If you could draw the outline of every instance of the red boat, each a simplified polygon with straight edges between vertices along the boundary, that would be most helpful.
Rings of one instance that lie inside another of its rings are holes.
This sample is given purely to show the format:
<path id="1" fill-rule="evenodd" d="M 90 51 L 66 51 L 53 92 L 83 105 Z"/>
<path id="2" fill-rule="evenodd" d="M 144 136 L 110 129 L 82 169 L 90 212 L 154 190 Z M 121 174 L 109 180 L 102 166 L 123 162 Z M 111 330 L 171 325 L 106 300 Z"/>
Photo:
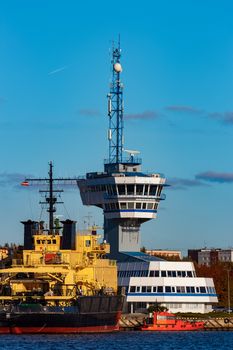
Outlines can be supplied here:
<path id="1" fill-rule="evenodd" d="M 178 319 L 174 314 L 167 312 L 154 312 L 152 317 L 149 317 L 144 320 L 144 323 L 140 329 L 143 331 L 193 331 L 202 330 L 204 327 L 204 322 L 200 321 L 193 321 L 193 322 L 186 320 Z"/>

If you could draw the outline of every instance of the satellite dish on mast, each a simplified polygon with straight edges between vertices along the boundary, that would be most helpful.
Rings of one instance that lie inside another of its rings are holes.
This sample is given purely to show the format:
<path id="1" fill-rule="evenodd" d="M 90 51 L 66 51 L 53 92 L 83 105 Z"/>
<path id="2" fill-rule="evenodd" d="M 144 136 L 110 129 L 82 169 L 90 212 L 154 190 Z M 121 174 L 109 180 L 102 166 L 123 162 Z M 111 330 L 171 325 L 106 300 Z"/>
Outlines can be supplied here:
<path id="1" fill-rule="evenodd" d="M 124 152 L 128 153 L 130 157 L 129 156 L 130 161 L 134 162 L 134 159 L 135 155 L 140 154 L 140 151 L 134 150 L 124 150 Z"/>

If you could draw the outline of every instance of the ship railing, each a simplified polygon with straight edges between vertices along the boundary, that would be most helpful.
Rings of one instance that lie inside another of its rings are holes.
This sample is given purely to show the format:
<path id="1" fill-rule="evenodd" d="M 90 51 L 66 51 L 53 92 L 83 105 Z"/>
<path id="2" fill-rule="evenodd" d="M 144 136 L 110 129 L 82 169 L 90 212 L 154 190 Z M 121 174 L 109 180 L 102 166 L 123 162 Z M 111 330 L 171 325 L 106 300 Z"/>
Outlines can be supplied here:
<path id="1" fill-rule="evenodd" d="M 114 164 L 112 165 L 119 164 L 127 164 L 138 165 L 142 163 L 142 158 L 133 156 L 129 156 L 131 157 L 122 157 L 122 158 L 117 164 L 114 159 L 113 161 L 112 161 L 108 159 L 104 159 L 104 165 Z"/>
<path id="2" fill-rule="evenodd" d="M 45 265 L 43 266 L 54 265 L 69 265 L 69 261 L 66 260 L 68 259 L 61 259 L 58 261 L 48 261 L 42 260 L 44 259 L 38 260 L 30 259 L 25 262 L 24 263 L 23 259 L 13 259 L 12 262 L 12 266 L 38 266 Z"/>

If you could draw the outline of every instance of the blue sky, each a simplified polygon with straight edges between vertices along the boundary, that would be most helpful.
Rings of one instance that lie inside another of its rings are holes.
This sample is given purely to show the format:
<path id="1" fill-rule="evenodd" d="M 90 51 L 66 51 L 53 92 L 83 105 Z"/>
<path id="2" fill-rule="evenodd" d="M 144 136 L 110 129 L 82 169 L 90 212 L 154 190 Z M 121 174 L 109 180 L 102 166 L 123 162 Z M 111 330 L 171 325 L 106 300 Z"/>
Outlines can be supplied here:
<path id="1" fill-rule="evenodd" d="M 233 24 L 232 20 L 233 2 L 224 0 L 128 1 L 111 2 L 107 1 L 10 1 L 0 2 L 0 133 L 0 211 L 1 227 L 0 242 L 10 241 L 22 242 L 22 229 L 20 221 L 29 217 L 37 220 L 41 211 L 37 204 L 39 197 L 35 191 L 19 188 L 18 183 L 26 176 L 46 176 L 48 161 L 54 161 L 56 176 L 78 176 L 90 171 L 101 171 L 107 154 L 107 96 L 111 76 L 109 50 L 112 40 L 121 35 L 125 116 L 125 147 L 141 150 L 144 171 L 163 172 L 172 186 L 166 190 L 167 200 L 161 203 L 158 219 L 142 225 L 142 243 L 149 248 L 171 248 L 184 250 L 203 246 L 224 247 L 232 246 L 233 209 L 233 164 L 231 154 L 233 147 Z M 93 222 L 102 225 L 103 218 L 100 210 L 82 207 L 78 189 L 65 193 L 66 208 L 58 208 L 58 214 L 63 216 L 68 211 L 71 218 L 77 219 L 81 228 L 86 217 L 91 212 Z"/>

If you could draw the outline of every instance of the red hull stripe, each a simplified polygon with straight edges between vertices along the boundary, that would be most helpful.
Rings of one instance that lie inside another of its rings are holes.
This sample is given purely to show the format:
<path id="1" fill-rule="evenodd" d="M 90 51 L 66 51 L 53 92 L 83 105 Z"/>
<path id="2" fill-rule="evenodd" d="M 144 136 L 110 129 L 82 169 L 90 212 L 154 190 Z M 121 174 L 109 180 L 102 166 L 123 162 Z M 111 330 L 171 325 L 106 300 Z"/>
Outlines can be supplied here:
<path id="1" fill-rule="evenodd" d="M 118 331 L 120 327 L 116 326 L 104 326 L 82 327 L 48 327 L 43 327 L 0 327 L 0 334 L 36 334 L 40 333 L 47 334 L 45 333 L 55 334 L 60 333 L 64 334 L 77 333 L 99 333 Z"/>

